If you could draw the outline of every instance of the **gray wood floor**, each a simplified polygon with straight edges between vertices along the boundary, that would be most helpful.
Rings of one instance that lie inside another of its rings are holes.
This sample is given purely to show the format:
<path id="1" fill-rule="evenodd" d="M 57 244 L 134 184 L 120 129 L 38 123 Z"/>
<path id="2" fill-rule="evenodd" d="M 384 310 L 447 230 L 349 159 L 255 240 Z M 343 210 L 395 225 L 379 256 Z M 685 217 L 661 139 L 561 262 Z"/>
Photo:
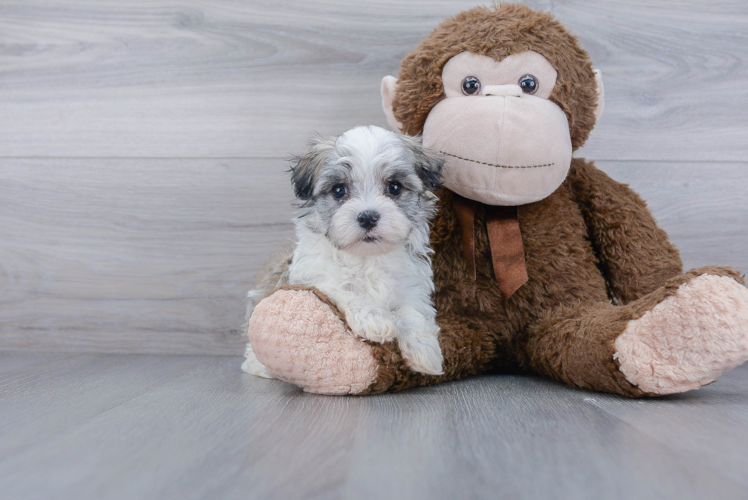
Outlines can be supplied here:
<path id="1" fill-rule="evenodd" d="M 350 398 L 310 396 L 283 382 L 255 378 L 240 372 L 244 296 L 262 262 L 291 235 L 292 195 L 286 172 L 288 155 L 299 152 L 312 131 L 333 135 L 359 124 L 385 125 L 378 92 L 381 76 L 398 73 L 399 61 L 440 21 L 479 2 L 475 0 L 364 1 L 303 0 L 64 0 L 3 0 L 0 4 L 0 499 L 69 499 L 508 498 L 641 499 L 748 498 L 748 365 L 730 372 L 713 385 L 682 396 L 640 401 L 580 391 L 547 380 L 511 376 L 478 378 L 392 395 Z M 748 4 L 743 0 L 528 0 L 529 6 L 550 11 L 576 33 L 605 77 L 606 113 L 579 153 L 641 193 L 681 251 L 687 268 L 716 263 L 748 270 Z"/>
<path id="2" fill-rule="evenodd" d="M 748 365 L 730 372 L 714 384 L 685 395 L 651 400 L 634 400 L 576 390 L 551 381 L 519 376 L 481 377 L 400 394 L 371 397 L 328 397 L 305 394 L 283 382 L 258 378 L 239 372 L 240 357 L 82 354 L 28 354 L 0 353 L 0 490 L 3 499 L 289 499 L 293 498 L 514 499 L 564 498 L 585 499 L 748 499 Z"/>

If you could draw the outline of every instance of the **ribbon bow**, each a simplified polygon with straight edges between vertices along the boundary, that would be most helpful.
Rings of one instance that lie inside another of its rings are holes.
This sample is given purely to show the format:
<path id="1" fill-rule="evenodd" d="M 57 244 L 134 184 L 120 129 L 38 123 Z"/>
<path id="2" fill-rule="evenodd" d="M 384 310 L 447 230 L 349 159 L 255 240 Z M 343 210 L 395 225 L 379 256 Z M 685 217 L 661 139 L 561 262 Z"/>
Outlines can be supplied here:
<path id="1" fill-rule="evenodd" d="M 504 300 L 510 299 L 513 293 L 528 281 L 522 237 L 520 230 L 516 206 L 491 206 L 485 205 L 486 223 L 494 273 L 499 289 Z M 453 201 L 453 207 L 460 226 L 464 253 L 471 279 L 476 280 L 475 231 L 475 210 L 478 202 L 464 198 L 455 194 Z"/>

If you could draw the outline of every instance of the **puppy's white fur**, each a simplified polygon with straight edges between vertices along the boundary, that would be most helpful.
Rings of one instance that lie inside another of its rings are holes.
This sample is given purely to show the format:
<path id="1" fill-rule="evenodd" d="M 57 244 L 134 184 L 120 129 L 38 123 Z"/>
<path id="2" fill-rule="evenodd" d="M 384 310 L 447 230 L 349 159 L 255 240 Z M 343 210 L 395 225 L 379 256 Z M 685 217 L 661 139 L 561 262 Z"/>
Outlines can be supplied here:
<path id="1" fill-rule="evenodd" d="M 330 297 L 344 314 L 353 333 L 374 342 L 385 342 L 397 338 L 403 356 L 412 370 L 433 375 L 443 374 L 442 356 L 438 340 L 439 327 L 435 324 L 435 309 L 430 298 L 434 290 L 430 258 L 428 219 L 434 214 L 435 198 L 429 181 L 439 177 L 440 161 L 427 155 L 416 141 L 376 127 L 358 127 L 333 140 L 321 140 L 312 146 L 305 164 L 294 169 L 297 195 L 306 200 L 305 211 L 295 220 L 297 240 L 290 265 L 278 281 L 315 287 Z M 269 375 L 248 347 L 245 370 L 260 376 Z M 356 218 L 364 211 L 376 211 L 380 219 L 374 228 L 363 229 Z M 349 194 L 341 201 L 330 195 L 331 186 L 345 184 Z M 386 186 L 395 179 L 404 187 L 401 195 L 393 197 Z M 249 293 L 258 299 L 265 294 L 261 289 Z M 299 182 L 310 183 L 306 190 Z"/>
<path id="2" fill-rule="evenodd" d="M 301 224 L 297 224 L 298 243 L 289 272 L 290 283 L 314 286 L 330 297 L 344 314 L 351 330 L 359 336 L 375 342 L 385 342 L 397 337 L 403 355 L 415 371 L 431 374 L 442 374 L 442 356 L 437 337 L 439 329 L 434 320 L 435 312 L 431 299 L 433 284 L 430 264 L 424 257 L 428 251 L 428 236 L 421 231 L 414 231 L 409 238 L 414 248 L 397 248 L 385 254 L 357 255 L 338 249 L 325 237 L 312 232 Z"/>

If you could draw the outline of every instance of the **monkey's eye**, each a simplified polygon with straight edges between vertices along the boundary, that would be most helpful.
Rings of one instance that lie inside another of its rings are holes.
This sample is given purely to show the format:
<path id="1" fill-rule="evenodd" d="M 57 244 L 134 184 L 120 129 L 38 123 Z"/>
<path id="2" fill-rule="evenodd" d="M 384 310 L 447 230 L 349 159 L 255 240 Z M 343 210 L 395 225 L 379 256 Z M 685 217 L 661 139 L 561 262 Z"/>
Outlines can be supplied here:
<path id="1" fill-rule="evenodd" d="M 392 196 L 396 197 L 400 195 L 402 191 L 402 186 L 399 182 L 395 181 L 389 181 L 386 187 L 387 191 L 387 193 Z"/>
<path id="2" fill-rule="evenodd" d="M 481 83 L 476 77 L 472 76 L 467 76 L 462 82 L 462 91 L 464 95 L 476 95 L 480 93 L 481 87 Z"/>
<path id="3" fill-rule="evenodd" d="M 344 184 L 338 184 L 332 187 L 332 195 L 336 200 L 340 200 L 346 197 L 348 193 L 348 187 Z"/>
<path id="4" fill-rule="evenodd" d="M 536 93 L 539 87 L 539 82 L 536 77 L 530 74 L 526 74 L 519 79 L 518 83 L 524 93 L 532 95 L 532 94 Z"/>

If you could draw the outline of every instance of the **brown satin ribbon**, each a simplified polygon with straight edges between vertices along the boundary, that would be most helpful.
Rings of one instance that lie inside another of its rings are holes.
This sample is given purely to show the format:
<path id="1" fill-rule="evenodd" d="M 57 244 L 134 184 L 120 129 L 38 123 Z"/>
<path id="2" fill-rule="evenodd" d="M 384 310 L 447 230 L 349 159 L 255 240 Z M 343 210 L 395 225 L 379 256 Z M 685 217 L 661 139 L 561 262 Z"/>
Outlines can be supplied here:
<path id="1" fill-rule="evenodd" d="M 486 206 L 486 218 L 487 230 L 494 272 L 502 297 L 506 300 L 528 280 L 521 232 L 519 226 L 517 207 L 491 206 Z M 456 195 L 453 200 L 453 206 L 460 226 L 464 253 L 471 279 L 476 280 L 475 233 L 475 212 L 476 202 Z"/>
<path id="2" fill-rule="evenodd" d="M 467 263 L 468 271 L 472 280 L 476 279 L 475 239 L 475 232 L 474 228 L 475 222 L 475 202 L 454 194 L 453 203 L 453 207 L 461 229 L 462 242 L 463 246 L 463 253 Z"/>

